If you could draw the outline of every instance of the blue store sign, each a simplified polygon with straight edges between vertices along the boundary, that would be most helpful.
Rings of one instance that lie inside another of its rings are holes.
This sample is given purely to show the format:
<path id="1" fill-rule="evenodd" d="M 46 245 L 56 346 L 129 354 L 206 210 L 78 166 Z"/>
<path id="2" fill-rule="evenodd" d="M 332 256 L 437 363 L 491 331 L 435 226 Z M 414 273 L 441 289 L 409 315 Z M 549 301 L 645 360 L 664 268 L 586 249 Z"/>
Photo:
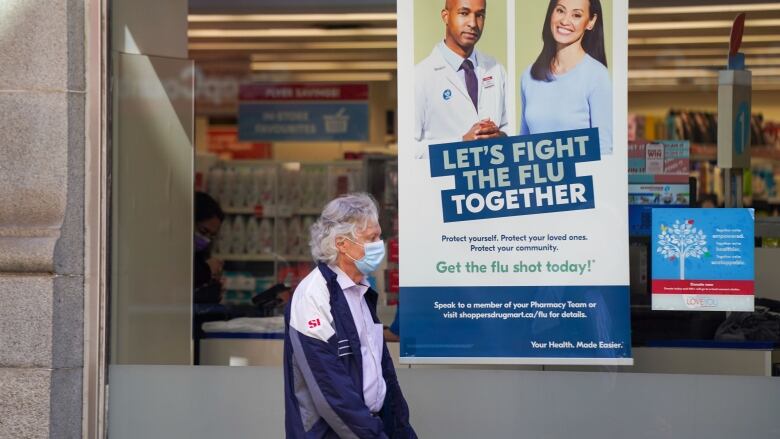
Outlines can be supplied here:
<path id="1" fill-rule="evenodd" d="M 239 139 L 243 141 L 367 141 L 369 137 L 369 109 L 367 103 L 346 103 L 334 102 L 320 103 L 316 102 L 300 103 L 273 102 L 275 103 L 242 103 L 239 107 Z"/>

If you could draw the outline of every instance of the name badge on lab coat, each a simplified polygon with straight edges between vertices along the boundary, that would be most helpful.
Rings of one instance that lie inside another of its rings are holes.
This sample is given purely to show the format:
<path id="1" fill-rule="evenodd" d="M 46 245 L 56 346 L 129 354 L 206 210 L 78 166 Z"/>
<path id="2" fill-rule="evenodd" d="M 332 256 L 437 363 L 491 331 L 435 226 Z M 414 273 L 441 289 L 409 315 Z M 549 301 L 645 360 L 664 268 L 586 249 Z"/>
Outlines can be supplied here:
<path id="1" fill-rule="evenodd" d="M 493 87 L 495 83 L 493 76 L 487 76 L 482 78 L 482 88 L 485 89 Z"/>

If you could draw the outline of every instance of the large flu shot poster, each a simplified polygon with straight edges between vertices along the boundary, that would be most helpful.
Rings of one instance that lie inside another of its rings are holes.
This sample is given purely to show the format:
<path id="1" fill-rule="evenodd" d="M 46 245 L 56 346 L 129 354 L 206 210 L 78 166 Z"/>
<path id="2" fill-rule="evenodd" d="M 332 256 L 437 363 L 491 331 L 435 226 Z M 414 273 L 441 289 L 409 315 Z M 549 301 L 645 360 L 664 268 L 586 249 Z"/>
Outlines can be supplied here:
<path id="1" fill-rule="evenodd" d="M 398 26 L 401 362 L 408 363 L 579 364 L 631 365 L 628 251 L 626 113 L 627 36 L 626 1 L 570 0 L 452 0 L 398 1 Z"/>

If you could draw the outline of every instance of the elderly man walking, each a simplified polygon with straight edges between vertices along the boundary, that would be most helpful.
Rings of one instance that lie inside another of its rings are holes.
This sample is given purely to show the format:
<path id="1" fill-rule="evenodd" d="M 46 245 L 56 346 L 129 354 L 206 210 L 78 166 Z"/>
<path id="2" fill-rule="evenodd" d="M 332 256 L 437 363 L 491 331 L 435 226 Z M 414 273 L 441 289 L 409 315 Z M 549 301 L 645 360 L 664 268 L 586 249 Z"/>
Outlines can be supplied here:
<path id="1" fill-rule="evenodd" d="M 285 358 L 285 423 L 287 438 L 394 438 L 404 439 L 417 437 L 409 423 L 408 408 L 398 383 L 392 361 L 383 340 L 383 328 L 376 315 L 377 293 L 368 287 L 365 277 L 379 267 L 385 253 L 375 200 L 366 194 L 350 194 L 335 199 L 326 205 L 320 217 L 312 227 L 310 246 L 317 267 L 299 284 L 286 311 Z"/>

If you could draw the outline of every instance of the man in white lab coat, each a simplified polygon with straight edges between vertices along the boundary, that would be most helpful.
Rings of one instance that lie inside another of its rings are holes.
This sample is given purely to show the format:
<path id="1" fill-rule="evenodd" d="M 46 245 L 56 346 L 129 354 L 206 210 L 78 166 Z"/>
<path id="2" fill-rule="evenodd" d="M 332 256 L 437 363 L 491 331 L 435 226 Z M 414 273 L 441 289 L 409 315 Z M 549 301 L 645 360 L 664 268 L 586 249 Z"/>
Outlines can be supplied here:
<path id="1" fill-rule="evenodd" d="M 417 143 L 416 158 L 427 158 L 429 144 L 465 141 L 504 136 L 507 125 L 506 69 L 493 58 L 475 49 L 484 28 L 486 9 L 486 0 L 446 0 L 441 16 L 445 26 L 445 38 L 434 47 L 430 55 L 415 66 L 415 102 L 416 108 L 414 137 Z"/>

